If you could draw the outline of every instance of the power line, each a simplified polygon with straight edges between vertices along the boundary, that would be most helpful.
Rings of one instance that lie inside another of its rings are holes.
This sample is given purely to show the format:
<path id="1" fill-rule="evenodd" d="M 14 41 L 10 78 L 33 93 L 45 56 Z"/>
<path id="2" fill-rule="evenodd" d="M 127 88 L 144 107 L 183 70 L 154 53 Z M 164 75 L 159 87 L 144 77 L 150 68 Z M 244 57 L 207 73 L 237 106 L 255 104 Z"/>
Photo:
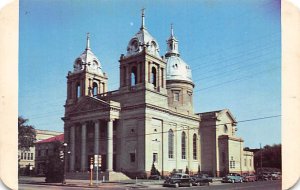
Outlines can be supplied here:
<path id="1" fill-rule="evenodd" d="M 154 132 L 142 134 L 133 134 L 124 136 L 120 136 L 116 135 L 115 139 L 131 139 L 135 138 L 148 136 L 151 135 L 160 135 L 166 133 L 168 133 L 170 129 L 166 131 L 156 132 Z M 281 117 L 280 113 L 279 115 L 274 115 L 262 117 L 247 119 L 238 121 L 235 123 L 240 123 L 251 122 L 261 120 L 276 118 Z M 200 122 L 200 126 L 194 127 L 188 127 L 188 129 L 184 129 L 181 125 L 181 129 L 177 129 L 173 130 L 171 126 L 171 128 L 173 132 L 177 132 L 191 130 L 198 130 L 201 128 L 201 124 Z M 213 125 L 206 125 L 204 126 L 209 127 L 222 126 L 228 124 L 233 124 L 233 122 L 224 122 L 226 123 L 221 123 Z M 108 139 L 106 138 L 104 139 L 100 139 L 100 141 L 105 141 Z M 128 132 L 130 132 L 129 129 Z"/>
<path id="2" fill-rule="evenodd" d="M 273 68 L 266 70 L 264 70 L 260 72 L 253 74 L 241 77 L 231 80 L 230 80 L 212 85 L 208 87 L 202 88 L 198 90 L 194 90 L 194 93 L 205 90 L 216 87 L 226 84 L 234 82 L 239 81 L 250 78 L 259 74 L 260 74 L 274 70 L 279 68 L 281 67 L 273 67 Z M 187 94 L 188 93 L 183 93 L 178 96 L 180 97 Z M 155 102 L 161 102 L 165 100 L 163 100 L 158 100 Z M 46 112 L 44 117 L 48 117 L 47 113 Z M 37 117 L 39 118 L 43 118 L 42 115 L 41 117 Z M 56 112 L 52 112 L 50 113 L 54 113 Z M 60 110 L 63 111 L 65 110 Z"/>

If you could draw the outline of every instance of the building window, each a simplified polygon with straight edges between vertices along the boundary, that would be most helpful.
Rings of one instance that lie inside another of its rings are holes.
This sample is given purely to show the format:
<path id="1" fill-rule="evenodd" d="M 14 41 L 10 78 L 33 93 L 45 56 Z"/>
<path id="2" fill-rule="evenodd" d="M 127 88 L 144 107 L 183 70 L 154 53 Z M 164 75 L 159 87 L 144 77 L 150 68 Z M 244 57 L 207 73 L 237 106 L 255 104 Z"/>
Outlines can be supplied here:
<path id="1" fill-rule="evenodd" d="M 161 68 L 161 86 L 163 89 L 164 85 L 164 70 L 165 69 Z"/>
<path id="2" fill-rule="evenodd" d="M 197 136 L 195 133 L 193 136 L 193 159 L 196 160 L 197 160 Z"/>
<path id="3" fill-rule="evenodd" d="M 247 161 L 248 160 L 244 159 L 244 166 L 247 166 Z"/>
<path id="4" fill-rule="evenodd" d="M 181 143 L 181 149 L 182 159 L 186 159 L 186 136 L 185 132 L 182 132 Z"/>
<path id="5" fill-rule="evenodd" d="M 158 153 L 153 153 L 153 163 L 157 163 L 158 161 Z"/>
<path id="6" fill-rule="evenodd" d="M 231 157 L 230 164 L 230 168 L 235 168 L 235 160 L 234 162 L 233 157 Z"/>
<path id="7" fill-rule="evenodd" d="M 169 158 L 174 158 L 174 134 L 171 128 L 168 132 L 168 152 Z"/>
<path id="8" fill-rule="evenodd" d="M 251 164 L 249 164 L 251 168 L 252 164 L 252 160 L 250 159 L 249 162 Z"/>
<path id="9" fill-rule="evenodd" d="M 23 159 L 23 153 L 21 153 L 21 159 Z"/>
<path id="10" fill-rule="evenodd" d="M 75 97 L 79 98 L 81 95 L 81 90 L 80 85 L 81 84 L 77 83 L 76 88 L 76 94 L 77 96 Z"/>
<path id="11" fill-rule="evenodd" d="M 130 153 L 130 160 L 131 162 L 135 162 L 135 153 Z"/>
<path id="12" fill-rule="evenodd" d="M 33 153 L 31 153 L 31 160 L 33 160 Z"/>
<path id="13" fill-rule="evenodd" d="M 26 153 L 24 153 L 24 160 L 26 160 Z"/>
<path id="14" fill-rule="evenodd" d="M 227 125 L 225 123 L 224 128 L 224 133 L 227 133 L 228 129 Z"/>
<path id="15" fill-rule="evenodd" d="M 96 82 L 94 82 L 93 85 L 93 96 L 96 96 L 98 93 L 98 86 Z"/>
<path id="16" fill-rule="evenodd" d="M 179 92 L 177 91 L 173 93 L 174 95 L 174 101 L 179 101 Z"/>
<path id="17" fill-rule="evenodd" d="M 137 83 L 137 71 L 136 67 L 132 67 L 131 72 L 131 86 L 135 86 Z"/>
<path id="18" fill-rule="evenodd" d="M 126 71 L 126 67 L 124 65 L 123 70 L 123 82 L 125 86 L 127 82 L 126 83 L 127 79 L 127 75 L 126 77 L 127 74 Z"/>
<path id="19" fill-rule="evenodd" d="M 151 82 L 154 86 L 155 88 L 157 83 L 156 80 L 156 68 L 154 67 L 152 67 L 151 74 Z"/>
<path id="20" fill-rule="evenodd" d="M 41 150 L 38 150 L 38 156 L 41 156 Z"/>

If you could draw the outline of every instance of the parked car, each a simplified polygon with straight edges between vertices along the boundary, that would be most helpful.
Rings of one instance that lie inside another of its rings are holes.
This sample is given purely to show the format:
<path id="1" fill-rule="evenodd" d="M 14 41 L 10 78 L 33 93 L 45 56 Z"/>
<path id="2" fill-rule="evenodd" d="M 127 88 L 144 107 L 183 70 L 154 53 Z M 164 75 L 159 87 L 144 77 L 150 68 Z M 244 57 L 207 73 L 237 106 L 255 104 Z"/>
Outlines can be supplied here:
<path id="1" fill-rule="evenodd" d="M 206 185 L 208 186 L 211 181 L 212 183 L 212 178 L 208 177 L 208 175 L 202 174 L 197 174 L 199 175 L 195 175 L 191 177 L 192 181 L 192 184 L 198 186 Z"/>
<path id="2" fill-rule="evenodd" d="M 192 181 L 189 175 L 180 173 L 176 173 L 172 175 L 165 180 L 163 186 L 171 186 L 175 187 L 184 186 L 192 187 Z"/>
<path id="3" fill-rule="evenodd" d="M 252 182 L 257 181 L 257 179 L 256 175 L 252 174 L 245 174 L 247 175 L 243 175 L 243 181 L 246 182 Z"/>
<path id="4" fill-rule="evenodd" d="M 279 172 L 275 172 L 271 174 L 271 179 L 274 180 L 280 180 L 281 178 L 281 174 Z"/>
<path id="5" fill-rule="evenodd" d="M 243 178 L 240 174 L 234 173 L 230 173 L 228 174 L 224 177 L 223 177 L 221 182 L 224 183 L 241 183 L 243 182 Z"/>
<path id="6" fill-rule="evenodd" d="M 151 175 L 147 178 L 153 180 L 160 180 L 161 178 L 161 176 L 157 175 Z"/>
<path id="7" fill-rule="evenodd" d="M 260 173 L 257 177 L 257 180 L 262 181 L 272 180 L 272 178 L 271 173 L 266 172 L 261 174 Z"/>

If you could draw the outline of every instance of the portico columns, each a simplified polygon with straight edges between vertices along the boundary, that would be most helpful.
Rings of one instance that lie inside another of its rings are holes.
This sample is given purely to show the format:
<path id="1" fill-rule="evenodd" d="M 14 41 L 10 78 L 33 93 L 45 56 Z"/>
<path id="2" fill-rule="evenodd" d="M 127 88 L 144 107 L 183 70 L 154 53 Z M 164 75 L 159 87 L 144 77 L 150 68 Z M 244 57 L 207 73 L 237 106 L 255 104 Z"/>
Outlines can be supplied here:
<path id="1" fill-rule="evenodd" d="M 71 150 L 70 159 L 70 165 L 69 168 L 70 166 L 69 170 L 71 171 L 74 171 L 75 159 L 75 126 L 71 126 L 70 129 L 70 152 Z"/>
<path id="2" fill-rule="evenodd" d="M 113 120 L 109 120 L 107 124 L 107 171 L 113 171 Z"/>
<path id="3" fill-rule="evenodd" d="M 86 161 L 87 163 L 86 156 L 86 123 L 82 123 L 82 128 L 81 143 L 81 170 L 82 172 L 86 170 Z"/>
<path id="4" fill-rule="evenodd" d="M 95 155 L 99 155 L 99 120 L 96 120 L 95 122 L 94 135 L 95 133 L 94 142 L 94 153 Z"/>

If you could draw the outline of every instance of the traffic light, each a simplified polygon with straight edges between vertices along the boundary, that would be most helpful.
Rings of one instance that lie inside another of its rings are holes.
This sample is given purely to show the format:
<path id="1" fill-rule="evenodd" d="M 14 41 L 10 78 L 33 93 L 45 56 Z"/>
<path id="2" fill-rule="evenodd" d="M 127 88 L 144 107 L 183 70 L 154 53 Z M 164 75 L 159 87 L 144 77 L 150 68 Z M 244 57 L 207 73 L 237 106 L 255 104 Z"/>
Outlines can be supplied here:
<path id="1" fill-rule="evenodd" d="M 93 165 L 94 164 L 94 160 L 92 156 L 90 159 L 90 164 Z"/>
<path id="2" fill-rule="evenodd" d="M 64 152 L 61 150 L 59 154 L 59 157 L 62 161 L 64 158 Z"/>

